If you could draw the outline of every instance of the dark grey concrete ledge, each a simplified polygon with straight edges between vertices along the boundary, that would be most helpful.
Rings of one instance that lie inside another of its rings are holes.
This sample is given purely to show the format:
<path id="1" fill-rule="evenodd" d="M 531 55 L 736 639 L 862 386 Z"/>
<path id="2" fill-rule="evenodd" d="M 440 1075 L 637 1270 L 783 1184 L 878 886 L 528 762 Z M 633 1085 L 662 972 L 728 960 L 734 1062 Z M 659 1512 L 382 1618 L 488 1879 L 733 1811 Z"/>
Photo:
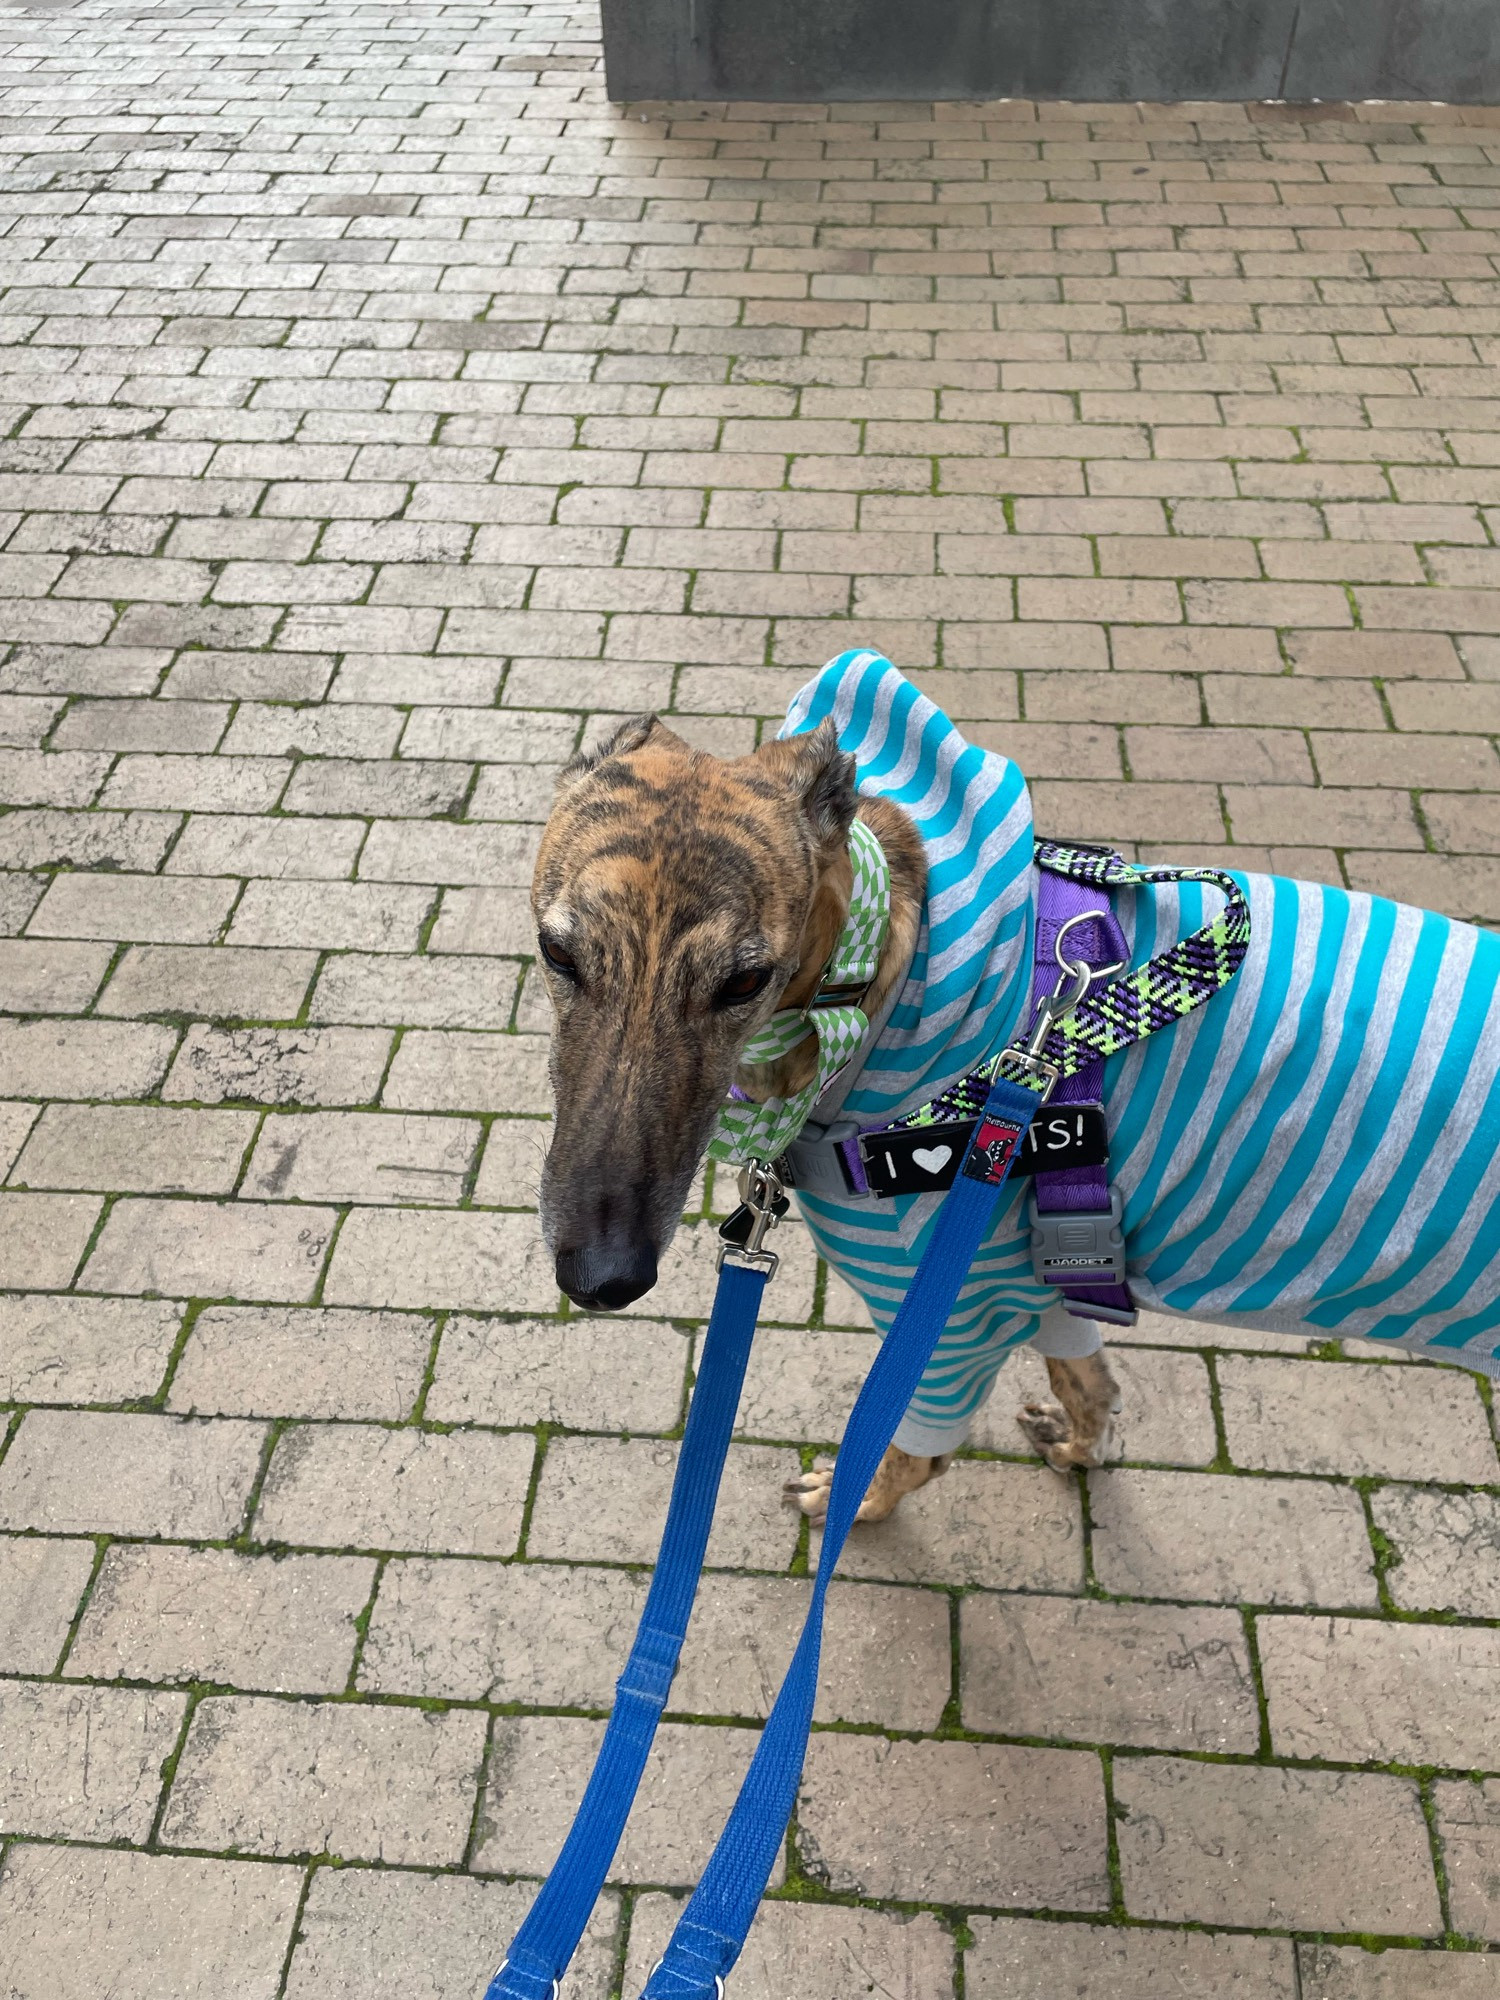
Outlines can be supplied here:
<path id="1" fill-rule="evenodd" d="M 1500 103 L 1500 0 L 602 0 L 608 91 L 612 99 L 845 100 L 1029 98 L 1107 101 L 1205 99 L 1427 99 L 1467 103 Z"/>

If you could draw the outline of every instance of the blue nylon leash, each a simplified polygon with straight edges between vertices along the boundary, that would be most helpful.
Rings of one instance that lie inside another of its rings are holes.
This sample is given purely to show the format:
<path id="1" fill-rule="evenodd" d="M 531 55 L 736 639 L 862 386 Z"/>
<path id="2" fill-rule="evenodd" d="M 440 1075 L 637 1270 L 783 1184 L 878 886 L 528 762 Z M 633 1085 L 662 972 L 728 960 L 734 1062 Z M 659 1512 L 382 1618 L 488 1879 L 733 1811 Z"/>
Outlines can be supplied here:
<path id="1" fill-rule="evenodd" d="M 604 1884 L 644 1770 L 689 1622 L 764 1288 L 774 1263 L 768 1258 L 760 1269 L 727 1260 L 722 1267 L 679 1456 L 660 1552 L 630 1655 L 617 1683 L 616 1700 L 583 1799 L 560 1855 L 489 1987 L 485 2000 L 553 2000 Z"/>
<path id="2" fill-rule="evenodd" d="M 826 1594 L 849 1530 L 892 1436 L 904 1415 L 994 1214 L 1007 1173 L 1041 1101 L 1035 1091 L 998 1079 L 992 1086 L 962 1171 L 945 1199 L 920 1266 L 855 1402 L 836 1461 L 816 1578 L 802 1634 L 733 1809 L 702 1876 L 646 1986 L 642 2000 L 714 2000 L 742 1949 L 783 1840 L 801 1778 L 816 1692 Z"/>
<path id="3" fill-rule="evenodd" d="M 738 1798 L 705 1872 L 645 1990 L 650 2000 L 712 2000 L 740 1953 L 782 1841 L 800 1779 L 815 1699 L 826 1592 L 855 1515 L 945 1325 L 995 1210 L 1006 1175 L 1041 1101 L 1037 1091 L 1002 1080 L 993 1082 L 961 1174 L 945 1199 L 915 1277 L 856 1400 L 836 1462 L 819 1564 L 804 1629 Z M 561 1981 L 604 1884 L 646 1763 L 689 1619 L 767 1272 L 730 1259 L 723 1265 L 675 1478 L 668 1518 L 653 1581 L 593 1772 L 563 1849 L 486 1994 L 486 2000 L 557 2000 Z"/>

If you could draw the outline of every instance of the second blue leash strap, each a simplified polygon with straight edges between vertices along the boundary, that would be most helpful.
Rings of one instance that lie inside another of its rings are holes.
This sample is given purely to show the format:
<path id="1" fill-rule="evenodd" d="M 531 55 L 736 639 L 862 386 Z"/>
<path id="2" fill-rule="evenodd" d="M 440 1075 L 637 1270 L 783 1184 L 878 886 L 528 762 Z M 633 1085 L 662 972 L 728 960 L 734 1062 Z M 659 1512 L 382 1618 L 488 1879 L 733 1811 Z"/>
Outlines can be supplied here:
<path id="1" fill-rule="evenodd" d="M 729 1252 L 722 1264 L 652 1583 L 593 1771 L 563 1848 L 486 1993 L 485 2000 L 556 2000 L 557 1989 L 606 1880 L 649 1754 L 690 1617 L 765 1284 L 775 1261 L 770 1256 Z"/>

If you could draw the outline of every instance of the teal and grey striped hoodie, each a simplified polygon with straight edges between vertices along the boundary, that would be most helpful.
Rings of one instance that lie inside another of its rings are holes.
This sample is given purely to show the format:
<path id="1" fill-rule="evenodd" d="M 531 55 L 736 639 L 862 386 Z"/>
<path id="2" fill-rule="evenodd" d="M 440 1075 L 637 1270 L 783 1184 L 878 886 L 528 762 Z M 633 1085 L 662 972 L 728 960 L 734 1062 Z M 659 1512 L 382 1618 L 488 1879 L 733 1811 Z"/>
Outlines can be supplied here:
<path id="1" fill-rule="evenodd" d="M 1500 937 L 1383 899 L 1281 878 L 1242 873 L 1255 927 L 1246 962 L 1229 991 L 1106 1065 L 1113 1180 L 1123 1195 L 1131 1290 L 1141 1306 L 1249 1330 L 1394 1342 L 1500 1374 Z M 865 651 L 838 657 L 793 700 L 782 734 L 806 731 L 831 714 L 857 767 L 860 794 L 891 796 L 911 815 L 925 842 L 931 877 L 920 939 L 906 983 L 843 1104 L 843 1114 L 873 1128 L 925 1102 L 1018 1032 L 1028 1000 L 1036 887 L 1029 794 L 1019 769 L 1005 757 L 967 743 L 953 723 L 886 660 Z M 896 1441 L 912 1452 L 941 1452 L 962 1439 L 1007 1350 L 1033 1337 L 1052 1294 L 1032 1276 L 1021 1183 L 999 1212 Z M 799 1202 L 822 1253 L 862 1295 L 882 1330 L 906 1291 L 941 1195 L 872 1202 L 803 1195 Z M 1116 906 L 1138 964 L 1211 916 L 1212 887 L 1171 883 L 1119 895 Z"/>

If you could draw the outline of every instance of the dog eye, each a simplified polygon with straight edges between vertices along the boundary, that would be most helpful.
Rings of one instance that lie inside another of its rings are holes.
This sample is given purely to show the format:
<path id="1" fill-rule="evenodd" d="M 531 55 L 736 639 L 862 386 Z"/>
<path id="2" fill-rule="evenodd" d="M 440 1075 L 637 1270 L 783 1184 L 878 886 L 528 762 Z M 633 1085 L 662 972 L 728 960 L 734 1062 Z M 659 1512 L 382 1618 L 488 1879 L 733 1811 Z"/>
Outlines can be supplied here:
<path id="1" fill-rule="evenodd" d="M 769 966 L 751 969 L 735 975 L 721 985 L 714 995 L 714 1004 L 717 1009 L 741 1004 L 757 996 L 769 982 L 772 970 Z"/>
<path id="2" fill-rule="evenodd" d="M 538 941 L 540 952 L 547 965 L 560 976 L 574 983 L 578 982 L 578 968 L 572 954 L 563 947 L 554 943 L 544 936 L 539 936 Z"/>

